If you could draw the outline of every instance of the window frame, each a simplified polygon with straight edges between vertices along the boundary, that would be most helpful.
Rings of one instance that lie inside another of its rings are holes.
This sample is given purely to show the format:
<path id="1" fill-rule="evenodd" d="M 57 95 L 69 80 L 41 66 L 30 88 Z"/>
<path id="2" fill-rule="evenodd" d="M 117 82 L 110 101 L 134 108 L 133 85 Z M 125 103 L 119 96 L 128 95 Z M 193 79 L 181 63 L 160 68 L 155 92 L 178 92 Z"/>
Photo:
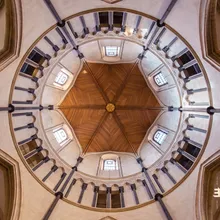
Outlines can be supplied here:
<path id="1" fill-rule="evenodd" d="M 118 164 L 116 159 L 107 159 L 103 160 L 103 170 L 106 171 L 119 171 L 119 169 Z M 108 165 L 105 163 L 109 161 L 114 161 L 114 162 L 113 166 L 109 165 Z M 112 168 L 114 169 L 111 169 Z"/>
<path id="2" fill-rule="evenodd" d="M 69 77 L 68 73 L 67 75 L 64 71 L 61 70 L 63 69 L 61 69 L 56 76 L 55 81 L 54 79 L 54 84 L 62 87 L 63 86 L 68 82 Z M 62 80 L 62 76 L 64 76 L 65 74 L 66 78 L 66 79 L 64 83 L 60 83 L 59 81 L 61 77 Z M 61 75 L 60 77 L 58 76 Z M 58 80 L 56 79 L 59 78 Z"/>
<path id="3" fill-rule="evenodd" d="M 153 77 L 155 84 L 159 87 L 163 87 L 163 86 L 168 84 L 168 82 L 162 73 L 163 72 L 158 72 L 160 73 L 155 74 Z M 160 81 L 162 77 L 162 81 L 164 81 L 163 84 L 159 85 L 156 80 L 156 76 L 157 78 L 158 76 L 162 76 L 158 78 L 160 78 Z"/>
<path id="4" fill-rule="evenodd" d="M 168 135 L 168 132 L 165 131 L 160 129 L 157 129 L 153 136 L 153 140 L 156 144 L 161 145 L 163 144 Z M 161 132 L 163 134 L 162 137 L 159 137 L 159 142 L 155 137 L 157 134 L 158 133 Z M 160 140 L 161 139 L 163 140 Z"/>
<path id="5" fill-rule="evenodd" d="M 70 139 L 66 131 L 63 127 L 61 127 L 53 130 L 53 134 L 58 144 L 61 146 L 65 145 L 69 140 Z M 60 141 L 58 139 L 60 135 L 58 132 L 61 130 L 64 131 L 66 138 Z"/>
<path id="6" fill-rule="evenodd" d="M 105 56 L 108 57 L 118 57 L 120 53 L 120 47 L 118 46 L 105 46 L 104 48 L 105 52 Z M 111 50 L 111 47 L 113 50 L 113 47 L 115 51 L 115 55 L 111 55 L 107 54 L 110 52 L 107 50 Z"/>

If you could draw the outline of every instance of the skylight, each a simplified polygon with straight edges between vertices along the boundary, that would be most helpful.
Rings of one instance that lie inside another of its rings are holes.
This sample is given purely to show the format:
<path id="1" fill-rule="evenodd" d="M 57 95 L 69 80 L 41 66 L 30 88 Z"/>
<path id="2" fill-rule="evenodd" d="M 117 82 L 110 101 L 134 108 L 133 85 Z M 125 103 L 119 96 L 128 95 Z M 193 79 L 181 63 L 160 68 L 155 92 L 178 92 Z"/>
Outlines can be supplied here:
<path id="1" fill-rule="evenodd" d="M 105 49 L 105 55 L 109 57 L 113 57 L 118 56 L 120 51 L 120 47 L 114 46 L 106 46 Z"/>
<path id="2" fill-rule="evenodd" d="M 153 138 L 154 141 L 160 145 L 163 143 L 167 136 L 167 133 L 161 130 L 157 130 L 154 135 Z"/>
<path id="3" fill-rule="evenodd" d="M 161 72 L 159 73 L 154 76 L 154 80 L 155 82 L 158 86 L 162 86 L 168 83 L 167 81 Z"/>
<path id="4" fill-rule="evenodd" d="M 67 82 L 68 78 L 68 75 L 61 71 L 57 74 L 57 75 L 55 79 L 55 83 L 60 84 L 58 85 L 63 85 Z"/>

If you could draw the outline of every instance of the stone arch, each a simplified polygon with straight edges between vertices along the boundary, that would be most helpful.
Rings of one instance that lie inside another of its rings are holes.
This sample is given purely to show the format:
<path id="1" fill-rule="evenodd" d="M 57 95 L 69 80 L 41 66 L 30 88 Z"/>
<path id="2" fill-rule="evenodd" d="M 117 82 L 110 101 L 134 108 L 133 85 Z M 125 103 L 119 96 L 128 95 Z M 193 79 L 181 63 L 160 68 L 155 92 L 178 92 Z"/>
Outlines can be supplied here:
<path id="1" fill-rule="evenodd" d="M 220 38 L 220 24 L 219 26 L 220 18 L 220 9 L 219 11 L 220 5 L 220 1 L 218 0 L 211 0 L 209 1 L 203 0 L 201 6 L 201 16 L 202 16 L 204 20 L 201 19 L 201 30 L 203 30 L 202 36 L 204 43 L 204 55 L 212 64 L 214 63 L 218 66 L 218 70 L 220 67 L 220 42 L 219 44 Z"/>
<path id="2" fill-rule="evenodd" d="M 200 201 L 196 204 L 197 217 L 202 220 L 204 219 L 211 220 L 219 219 L 220 214 L 220 210 L 217 205 L 216 207 L 216 202 L 218 202 L 219 198 L 214 197 L 215 191 L 215 189 L 220 188 L 217 181 L 220 177 L 220 151 L 218 151 L 201 164 L 197 185 L 198 185 L 197 190 L 197 197 L 196 201 Z M 218 193 L 216 191 L 216 197 Z"/>
<path id="3" fill-rule="evenodd" d="M 21 36 L 22 28 L 21 1 L 19 0 L 2 0 L 4 1 L 0 1 L 1 5 L 0 12 L 1 13 L 4 20 L 2 20 L 3 25 L 5 25 L 5 30 L 2 34 L 3 38 L 0 42 L 0 71 L 3 69 L 18 57 L 20 52 Z"/>
<path id="4" fill-rule="evenodd" d="M 1 184 L 0 193 L 0 219 L 12 219 L 14 220 L 19 219 L 21 201 L 20 194 L 21 190 L 20 183 L 20 173 L 18 165 L 18 163 L 12 159 L 9 155 L 0 150 L 0 186 Z"/>

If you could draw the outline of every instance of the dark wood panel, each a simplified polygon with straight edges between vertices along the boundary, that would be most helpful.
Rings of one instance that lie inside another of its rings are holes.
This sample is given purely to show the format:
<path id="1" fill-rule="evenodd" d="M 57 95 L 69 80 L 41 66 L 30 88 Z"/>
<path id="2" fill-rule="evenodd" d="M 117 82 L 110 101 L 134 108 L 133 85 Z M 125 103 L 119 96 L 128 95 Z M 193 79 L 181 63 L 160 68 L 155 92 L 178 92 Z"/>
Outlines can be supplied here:
<path id="1" fill-rule="evenodd" d="M 128 152 L 132 152 L 132 151 L 128 143 L 123 135 L 123 134 L 115 121 L 112 115 L 113 114 L 109 114 L 105 121 L 103 123 L 100 130 L 94 139 L 94 140 L 90 146 L 88 152 L 94 152 L 110 151 L 115 151 Z"/>
<path id="2" fill-rule="evenodd" d="M 144 78 L 141 73 L 138 67 L 139 66 L 136 66 L 133 71 L 128 80 L 125 87 L 116 104 L 117 105 L 124 106 L 128 105 L 137 106 L 146 106 L 144 107 L 151 106 L 151 105 L 150 101 L 154 103 L 155 105 L 156 100 L 151 98 L 152 99 L 148 99 L 151 97 L 152 93 L 148 86 L 147 85 Z"/>
<path id="3" fill-rule="evenodd" d="M 87 63 L 80 73 L 73 87 L 67 95 L 60 107 L 60 108 L 74 130 L 77 137 L 83 149 L 84 153 L 89 152 L 118 151 L 116 152 L 136 152 L 140 145 L 147 131 L 158 115 L 161 110 L 147 110 L 147 108 L 160 107 L 160 105 L 154 95 L 148 87 L 137 65 L 133 64 L 116 64 L 112 65 Z M 115 110 L 114 114 L 107 112 L 106 107 L 109 98 L 109 102 L 116 99 Z"/>

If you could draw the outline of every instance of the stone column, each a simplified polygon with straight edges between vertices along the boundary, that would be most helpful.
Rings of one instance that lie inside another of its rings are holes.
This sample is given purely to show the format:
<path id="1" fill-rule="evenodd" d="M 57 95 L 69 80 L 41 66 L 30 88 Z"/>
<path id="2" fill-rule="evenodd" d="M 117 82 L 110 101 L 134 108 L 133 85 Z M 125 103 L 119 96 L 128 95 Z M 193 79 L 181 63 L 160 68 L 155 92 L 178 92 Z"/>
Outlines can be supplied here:
<path id="1" fill-rule="evenodd" d="M 172 159 L 171 157 L 170 162 L 178 167 L 182 172 L 187 173 L 187 170 L 173 158 Z"/>
<path id="2" fill-rule="evenodd" d="M 78 200 L 78 203 L 81 203 L 84 193 L 87 188 L 88 184 L 84 183 L 83 183 L 81 188 L 81 192 Z"/>
<path id="3" fill-rule="evenodd" d="M 172 0 L 169 5 L 167 9 L 160 20 L 159 23 L 161 26 L 163 24 L 165 20 L 168 16 L 173 8 L 177 1 L 178 0 Z"/>
<path id="4" fill-rule="evenodd" d="M 188 48 L 186 48 L 181 51 L 176 55 L 171 58 L 171 59 L 173 62 L 184 54 L 188 51 Z"/>
<path id="5" fill-rule="evenodd" d="M 135 200 L 135 201 L 138 206 L 139 202 L 139 201 L 136 190 L 136 185 L 135 184 L 131 184 L 131 189 L 132 189 Z"/>
<path id="6" fill-rule="evenodd" d="M 198 62 L 196 61 L 198 60 L 194 59 L 185 64 L 179 67 L 178 70 L 181 71 L 185 70 L 190 67 L 196 64 Z"/>
<path id="7" fill-rule="evenodd" d="M 69 194 L 70 193 L 72 188 L 75 184 L 76 183 L 76 179 L 73 179 L 68 188 L 66 192 L 65 197 L 67 198 Z"/>
<path id="8" fill-rule="evenodd" d="M 177 152 L 181 154 L 183 156 L 190 160 L 190 161 L 195 162 L 195 160 L 196 158 L 182 149 L 180 148 L 178 148 Z"/>
<path id="9" fill-rule="evenodd" d="M 152 198 L 153 200 L 153 196 L 147 183 L 146 180 L 142 180 L 142 182 L 151 200 Z"/>
<path id="10" fill-rule="evenodd" d="M 67 174 L 65 172 L 63 173 L 62 173 L 61 177 L 57 184 L 56 185 L 53 190 L 56 191 L 57 191 L 60 186 L 64 180 Z"/>
<path id="11" fill-rule="evenodd" d="M 43 219 L 44 220 L 48 220 L 57 204 L 59 200 L 63 198 L 63 193 L 72 177 L 75 171 L 77 171 L 77 166 L 82 162 L 83 158 L 81 157 L 80 156 L 77 160 L 76 166 L 74 166 L 68 176 L 61 189 L 61 190 L 56 193 L 55 194 L 56 197 L 55 198 L 53 202 L 46 213 Z M 68 188 L 69 193 L 70 192 L 71 188 L 70 190 Z"/>
<path id="12" fill-rule="evenodd" d="M 44 157 L 42 161 L 38 163 L 35 167 L 32 168 L 33 171 L 35 171 L 39 168 L 45 163 L 46 163 L 51 159 L 47 156 L 45 157 Z"/>
<path id="13" fill-rule="evenodd" d="M 24 157 L 26 160 L 30 158 L 36 154 L 42 151 L 43 149 L 43 147 L 41 146 L 37 146 L 39 147 L 35 147 L 37 148 L 28 153 L 24 155 Z"/>
<path id="14" fill-rule="evenodd" d="M 159 188 L 162 193 L 166 192 L 165 191 L 160 183 L 156 174 L 153 174 L 152 176 Z"/>
<path id="15" fill-rule="evenodd" d="M 106 193 L 107 193 L 106 207 L 107 208 L 111 208 L 111 187 L 107 187 Z"/>
<path id="16" fill-rule="evenodd" d="M 99 187 L 97 186 L 94 187 L 94 192 L 92 204 L 92 207 L 96 207 L 97 199 L 98 194 L 99 190 Z"/>
<path id="17" fill-rule="evenodd" d="M 154 184 L 149 175 L 147 171 L 147 167 L 146 169 L 143 164 L 143 160 L 141 158 L 137 158 L 137 162 L 139 163 L 142 168 L 142 172 L 144 172 L 147 179 L 150 185 L 153 192 L 154 197 L 155 201 L 158 201 L 163 211 L 166 216 L 166 217 L 168 220 L 172 220 L 172 218 L 168 210 L 162 200 L 163 195 L 160 194 L 154 185 Z"/>
<path id="18" fill-rule="evenodd" d="M 176 184 L 176 181 L 173 177 L 169 172 L 167 168 L 166 167 L 162 167 L 161 169 L 168 177 L 173 183 L 174 184 Z"/>
<path id="19" fill-rule="evenodd" d="M 31 136 L 31 137 L 19 142 L 18 141 L 18 145 L 22 145 L 26 143 L 30 142 L 37 139 L 38 138 L 36 134 L 34 135 Z"/>
<path id="20" fill-rule="evenodd" d="M 124 194 L 124 187 L 122 186 L 119 187 L 120 196 L 120 200 L 121 208 L 124 208 L 125 207 Z"/>
<path id="21" fill-rule="evenodd" d="M 56 171 L 58 168 L 55 164 L 48 173 L 42 180 L 44 182 L 50 177 L 52 173 L 56 172 Z"/>

